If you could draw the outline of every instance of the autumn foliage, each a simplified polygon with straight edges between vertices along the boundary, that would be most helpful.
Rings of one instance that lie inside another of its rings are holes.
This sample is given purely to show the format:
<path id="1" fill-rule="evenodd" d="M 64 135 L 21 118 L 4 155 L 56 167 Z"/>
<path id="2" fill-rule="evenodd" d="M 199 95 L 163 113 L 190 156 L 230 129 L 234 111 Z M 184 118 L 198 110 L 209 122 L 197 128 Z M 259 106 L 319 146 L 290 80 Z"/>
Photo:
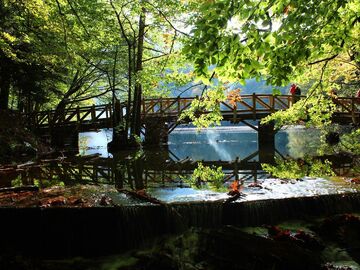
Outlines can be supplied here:
<path id="1" fill-rule="evenodd" d="M 238 89 L 240 88 L 232 90 L 228 93 L 227 98 L 227 99 L 230 105 L 234 107 L 232 108 L 236 108 L 237 106 L 237 102 L 241 101 L 240 91 L 242 90 Z"/>

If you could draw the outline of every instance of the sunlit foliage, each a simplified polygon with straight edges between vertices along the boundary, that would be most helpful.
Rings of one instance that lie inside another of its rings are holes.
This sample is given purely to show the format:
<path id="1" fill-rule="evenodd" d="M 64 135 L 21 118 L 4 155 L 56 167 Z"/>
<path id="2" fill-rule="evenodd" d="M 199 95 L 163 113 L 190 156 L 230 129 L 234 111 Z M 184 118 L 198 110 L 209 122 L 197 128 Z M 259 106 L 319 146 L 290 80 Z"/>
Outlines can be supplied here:
<path id="1" fill-rule="evenodd" d="M 283 159 L 277 158 L 275 161 L 277 165 L 262 164 L 262 168 L 267 172 L 276 177 L 284 179 L 298 179 L 302 178 L 306 176 L 313 177 L 323 177 L 335 175 L 331 168 L 332 163 L 327 160 L 323 161 L 310 158 L 298 159 Z"/>
<path id="2" fill-rule="evenodd" d="M 228 190 L 224 187 L 224 179 L 225 175 L 222 170 L 222 167 L 214 167 L 204 166 L 200 161 L 197 168 L 194 171 L 190 178 L 184 180 L 187 182 L 192 186 L 190 187 L 198 188 L 202 188 L 206 187 L 216 191 L 224 191 Z"/>
<path id="3" fill-rule="evenodd" d="M 192 31 L 192 36 L 183 50 L 194 63 L 196 75 L 205 80 L 209 77 L 209 66 L 213 66 L 216 73 L 221 80 L 235 80 L 245 83 L 245 79 L 251 78 L 266 79 L 268 83 L 278 86 L 284 86 L 293 81 L 301 84 L 308 98 L 301 102 L 285 113 L 280 112 L 268 119 L 277 121 L 277 126 L 304 121 L 309 126 L 322 126 L 328 124 L 333 110 L 330 99 L 325 96 L 334 88 L 340 90 L 341 94 L 354 95 L 359 86 L 360 68 L 360 44 L 358 40 L 360 29 L 360 6 L 356 0 L 346 1 L 332 1 L 328 0 L 314 1 L 296 1 L 270 0 L 260 1 L 256 0 L 240 1 L 224 0 L 220 1 L 192 1 L 198 3 L 197 14 Z"/>
<path id="4" fill-rule="evenodd" d="M 223 87 L 217 87 L 210 90 L 205 93 L 203 97 L 199 97 L 194 100 L 193 101 L 189 110 L 185 110 L 181 115 L 180 120 L 183 120 L 187 122 L 190 121 L 199 129 L 209 127 L 209 126 L 220 125 L 220 121 L 222 120 L 222 117 L 220 109 L 220 102 L 225 100 L 225 95 Z"/>

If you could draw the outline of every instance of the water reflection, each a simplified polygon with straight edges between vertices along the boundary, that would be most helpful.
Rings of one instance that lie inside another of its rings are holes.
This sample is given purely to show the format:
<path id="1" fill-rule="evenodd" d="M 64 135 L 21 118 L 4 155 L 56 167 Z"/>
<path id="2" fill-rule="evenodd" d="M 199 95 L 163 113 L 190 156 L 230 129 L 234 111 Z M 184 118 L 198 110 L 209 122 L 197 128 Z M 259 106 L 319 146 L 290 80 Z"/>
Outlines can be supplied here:
<path id="1" fill-rule="evenodd" d="M 168 149 L 172 154 L 171 159 L 178 160 L 188 158 L 195 160 L 215 161 L 219 160 L 228 161 L 234 160 L 238 157 L 244 159 L 258 150 L 257 132 L 248 127 L 241 126 L 237 127 L 221 127 L 204 129 L 199 133 L 196 128 L 176 128 L 169 136 L 169 144 Z M 320 144 L 320 131 L 313 129 L 306 129 L 299 126 L 281 130 L 275 135 L 275 146 L 276 150 L 280 155 L 295 158 L 302 158 L 306 156 L 315 156 Z M 79 144 L 80 154 L 83 156 L 94 154 L 99 154 L 103 157 L 111 157 L 107 150 L 107 143 L 111 141 L 112 137 L 112 130 L 108 129 L 95 132 L 88 132 L 79 134 Z M 257 154 L 251 160 L 259 161 Z"/>
<path id="2" fill-rule="evenodd" d="M 351 175 L 353 168 L 359 165 L 359 161 L 343 157 L 312 157 L 318 146 L 319 135 L 317 131 L 311 131 L 300 128 L 281 130 L 276 136 L 276 149 L 274 162 L 270 164 L 261 164 L 257 142 L 257 133 L 245 127 L 224 127 L 214 130 L 205 130 L 198 134 L 195 129 L 177 130 L 170 135 L 168 151 L 150 151 L 124 152 L 118 153 L 112 157 L 107 153 L 106 146 L 107 142 L 111 140 L 111 130 L 80 134 L 81 156 L 72 158 L 42 161 L 38 164 L 26 164 L 18 167 L 0 168 L 0 187 L 21 186 L 37 186 L 41 188 L 46 188 L 54 185 L 68 187 L 87 185 L 92 185 L 97 187 L 108 185 L 119 191 L 113 201 L 123 201 L 118 198 L 123 190 L 137 191 L 146 189 L 147 193 L 156 198 L 167 202 L 213 200 L 221 199 L 228 196 L 226 192 L 233 181 L 240 181 L 242 188 L 242 192 L 248 195 L 242 200 L 277 198 L 291 196 L 303 196 L 343 192 L 352 192 L 357 190 L 357 186 L 340 178 L 324 179 L 323 175 Z M 208 182 L 204 187 L 191 185 L 191 179 L 194 180 L 194 170 L 198 169 L 200 159 L 203 166 L 216 169 L 220 167 L 222 172 L 220 182 L 212 183 L 210 179 L 199 179 L 203 182 Z M 99 155 L 90 155 L 95 153 Z"/>
<path id="3" fill-rule="evenodd" d="M 104 130 L 100 130 L 91 132 L 84 132 L 79 134 L 79 151 L 80 155 L 85 156 L 94 154 L 98 154 L 102 157 L 111 157 L 111 155 L 107 150 L 107 145 L 112 139 L 112 130 L 110 129 L 102 129 Z"/>
<path id="4" fill-rule="evenodd" d="M 300 164 L 295 171 L 300 170 L 299 176 L 293 175 L 287 179 L 273 178 L 268 172 L 274 175 L 276 170 L 287 171 L 286 165 L 289 160 L 282 160 L 280 156 L 276 157 L 277 163 L 271 165 L 274 171 L 263 171 L 260 163 L 252 160 L 236 160 L 231 162 L 223 161 L 203 161 L 203 165 L 216 168 L 221 167 L 223 172 L 222 177 L 223 186 L 212 185 L 210 178 L 205 189 L 192 186 L 187 180 L 193 178 L 193 173 L 198 167 L 198 163 L 190 159 L 184 159 L 177 161 L 172 160 L 170 152 L 166 151 L 141 151 L 136 153 L 128 152 L 120 153 L 111 158 L 93 157 L 79 157 L 71 159 L 44 161 L 40 164 L 30 164 L 17 169 L 8 174 L 2 172 L 0 186 L 31 186 L 35 185 L 41 188 L 46 188 L 53 185 L 69 187 L 85 185 L 102 186 L 111 186 L 120 192 L 112 199 L 118 201 L 117 197 L 125 190 L 135 191 L 144 190 L 151 196 L 159 200 L 167 202 L 215 200 L 226 198 L 229 187 L 234 180 L 238 180 L 242 185 L 242 191 L 246 196 L 241 198 L 241 200 L 280 198 L 299 196 L 307 196 L 357 191 L 358 186 L 342 179 L 327 179 L 316 177 L 309 178 L 308 167 L 300 166 L 303 161 L 299 160 L 293 160 L 296 164 Z M 318 164 L 326 165 L 326 169 L 330 169 L 335 173 L 343 173 L 353 165 L 349 163 L 324 163 L 318 158 Z M 314 160 L 308 160 L 306 162 L 315 164 Z M 307 172 L 300 171 L 305 168 Z"/>

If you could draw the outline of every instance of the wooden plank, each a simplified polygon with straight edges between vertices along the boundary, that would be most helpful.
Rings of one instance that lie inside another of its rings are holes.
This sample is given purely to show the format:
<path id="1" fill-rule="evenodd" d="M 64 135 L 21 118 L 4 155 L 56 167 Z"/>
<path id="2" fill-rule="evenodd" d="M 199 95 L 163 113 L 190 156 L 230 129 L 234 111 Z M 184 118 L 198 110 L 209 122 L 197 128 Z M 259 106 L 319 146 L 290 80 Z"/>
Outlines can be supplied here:
<path id="1" fill-rule="evenodd" d="M 91 112 L 89 109 L 88 111 L 86 111 L 84 115 L 80 118 L 80 122 L 83 122 L 85 119 Z"/>
<path id="2" fill-rule="evenodd" d="M 333 98 L 332 101 L 342 109 L 345 109 L 346 112 L 350 112 L 350 114 L 353 110 L 352 109 L 352 101 L 351 99 L 339 98 Z M 339 111 L 344 111 L 342 110 L 341 110 Z"/>
<path id="3" fill-rule="evenodd" d="M 251 124 L 244 120 L 241 120 L 241 122 L 253 129 L 257 131 L 258 131 L 258 128 L 255 126 Z"/>
<path id="4" fill-rule="evenodd" d="M 163 111 L 165 111 L 171 107 L 173 105 L 177 103 L 177 99 L 172 99 L 174 100 L 169 100 L 171 101 L 167 103 L 167 104 L 163 109 Z"/>
<path id="5" fill-rule="evenodd" d="M 231 106 L 225 102 L 223 101 L 219 104 L 222 105 L 223 105 L 230 109 L 231 111 L 235 108 L 232 106 Z"/>
<path id="6" fill-rule="evenodd" d="M 156 100 L 152 100 L 148 103 L 150 103 L 150 105 L 151 106 L 146 106 L 146 110 L 144 112 L 145 115 L 151 112 L 149 111 L 152 110 L 156 105 L 159 101 L 158 100 L 154 101 Z M 147 105 L 147 103 L 145 104 Z"/>
<path id="7" fill-rule="evenodd" d="M 259 153 L 259 151 L 257 151 L 249 155 L 240 161 L 243 162 L 247 162 L 258 155 Z"/>
<path id="8" fill-rule="evenodd" d="M 256 102 L 260 103 L 262 106 L 267 107 L 271 112 L 272 108 L 271 105 L 268 104 L 263 100 L 258 97 L 256 97 Z"/>
<path id="9" fill-rule="evenodd" d="M 71 122 L 71 119 L 75 116 L 77 115 L 77 111 L 76 110 L 71 112 L 69 113 L 71 114 L 66 115 L 65 113 L 65 117 L 64 122 L 68 122 L 67 123 Z"/>
<path id="10" fill-rule="evenodd" d="M 279 98 L 279 96 L 275 96 L 275 105 L 276 103 L 283 106 L 283 109 L 288 109 L 289 107 L 289 103 L 285 103 L 284 101 Z M 288 99 L 287 100 L 288 102 Z"/>
<path id="11" fill-rule="evenodd" d="M 248 111 L 251 112 L 253 111 L 254 107 L 244 101 L 244 99 L 243 99 L 238 102 L 238 103 L 242 105 L 243 105 L 249 109 Z"/>

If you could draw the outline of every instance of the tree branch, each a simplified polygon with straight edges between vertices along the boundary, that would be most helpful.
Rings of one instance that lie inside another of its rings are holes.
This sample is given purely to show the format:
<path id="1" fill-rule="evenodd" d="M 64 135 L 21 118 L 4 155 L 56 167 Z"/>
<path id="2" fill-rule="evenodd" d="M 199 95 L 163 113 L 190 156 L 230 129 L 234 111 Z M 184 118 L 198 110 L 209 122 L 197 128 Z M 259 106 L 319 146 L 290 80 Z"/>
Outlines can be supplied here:
<path id="1" fill-rule="evenodd" d="M 309 63 L 308 64 L 308 65 L 312 65 L 320 63 L 325 61 L 327 62 L 336 58 L 339 54 L 334 54 L 336 55 L 333 55 L 330 57 L 322 59 Z"/>
<path id="2" fill-rule="evenodd" d="M 198 83 L 190 86 L 180 92 L 181 93 L 177 95 L 179 96 L 182 95 L 182 94 L 191 89 L 198 86 L 202 85 L 204 83 L 200 82 L 202 83 Z M 178 89 L 177 91 L 179 91 Z"/>
<path id="3" fill-rule="evenodd" d="M 77 19 L 87 35 L 90 36 L 90 34 L 87 29 L 86 26 L 85 26 L 77 12 L 72 5 L 70 0 L 67 0 L 67 2 L 69 5 L 71 10 Z"/>
<path id="4" fill-rule="evenodd" d="M 156 52 L 163 54 L 167 54 L 165 52 L 152 48 L 145 46 L 144 45 L 144 49 Z"/>
<path id="5" fill-rule="evenodd" d="M 110 0 L 110 4 L 114 12 L 118 22 L 118 24 L 120 28 L 122 35 L 122 36 L 125 40 L 128 45 L 129 46 L 133 45 L 132 44 L 129 39 L 124 28 L 121 20 L 120 15 L 117 11 L 112 0 Z"/>
<path id="6" fill-rule="evenodd" d="M 172 53 L 174 47 L 175 41 L 177 37 L 177 33 L 175 30 L 174 36 L 172 40 L 171 46 L 169 51 L 168 56 L 162 68 L 160 73 L 164 73 L 163 72 L 169 60 L 170 56 Z"/>
<path id="7" fill-rule="evenodd" d="M 149 61 L 159 58 L 164 57 L 169 55 L 169 53 L 167 53 L 165 54 L 156 56 L 145 59 L 142 61 L 143 63 Z"/>
<path id="8" fill-rule="evenodd" d="M 165 14 L 157 7 L 153 4 L 148 1 L 145 2 L 147 3 L 155 9 L 165 20 L 170 26 L 172 28 L 177 32 L 188 37 L 190 37 L 190 35 L 182 31 L 177 29 L 169 20 Z"/>

